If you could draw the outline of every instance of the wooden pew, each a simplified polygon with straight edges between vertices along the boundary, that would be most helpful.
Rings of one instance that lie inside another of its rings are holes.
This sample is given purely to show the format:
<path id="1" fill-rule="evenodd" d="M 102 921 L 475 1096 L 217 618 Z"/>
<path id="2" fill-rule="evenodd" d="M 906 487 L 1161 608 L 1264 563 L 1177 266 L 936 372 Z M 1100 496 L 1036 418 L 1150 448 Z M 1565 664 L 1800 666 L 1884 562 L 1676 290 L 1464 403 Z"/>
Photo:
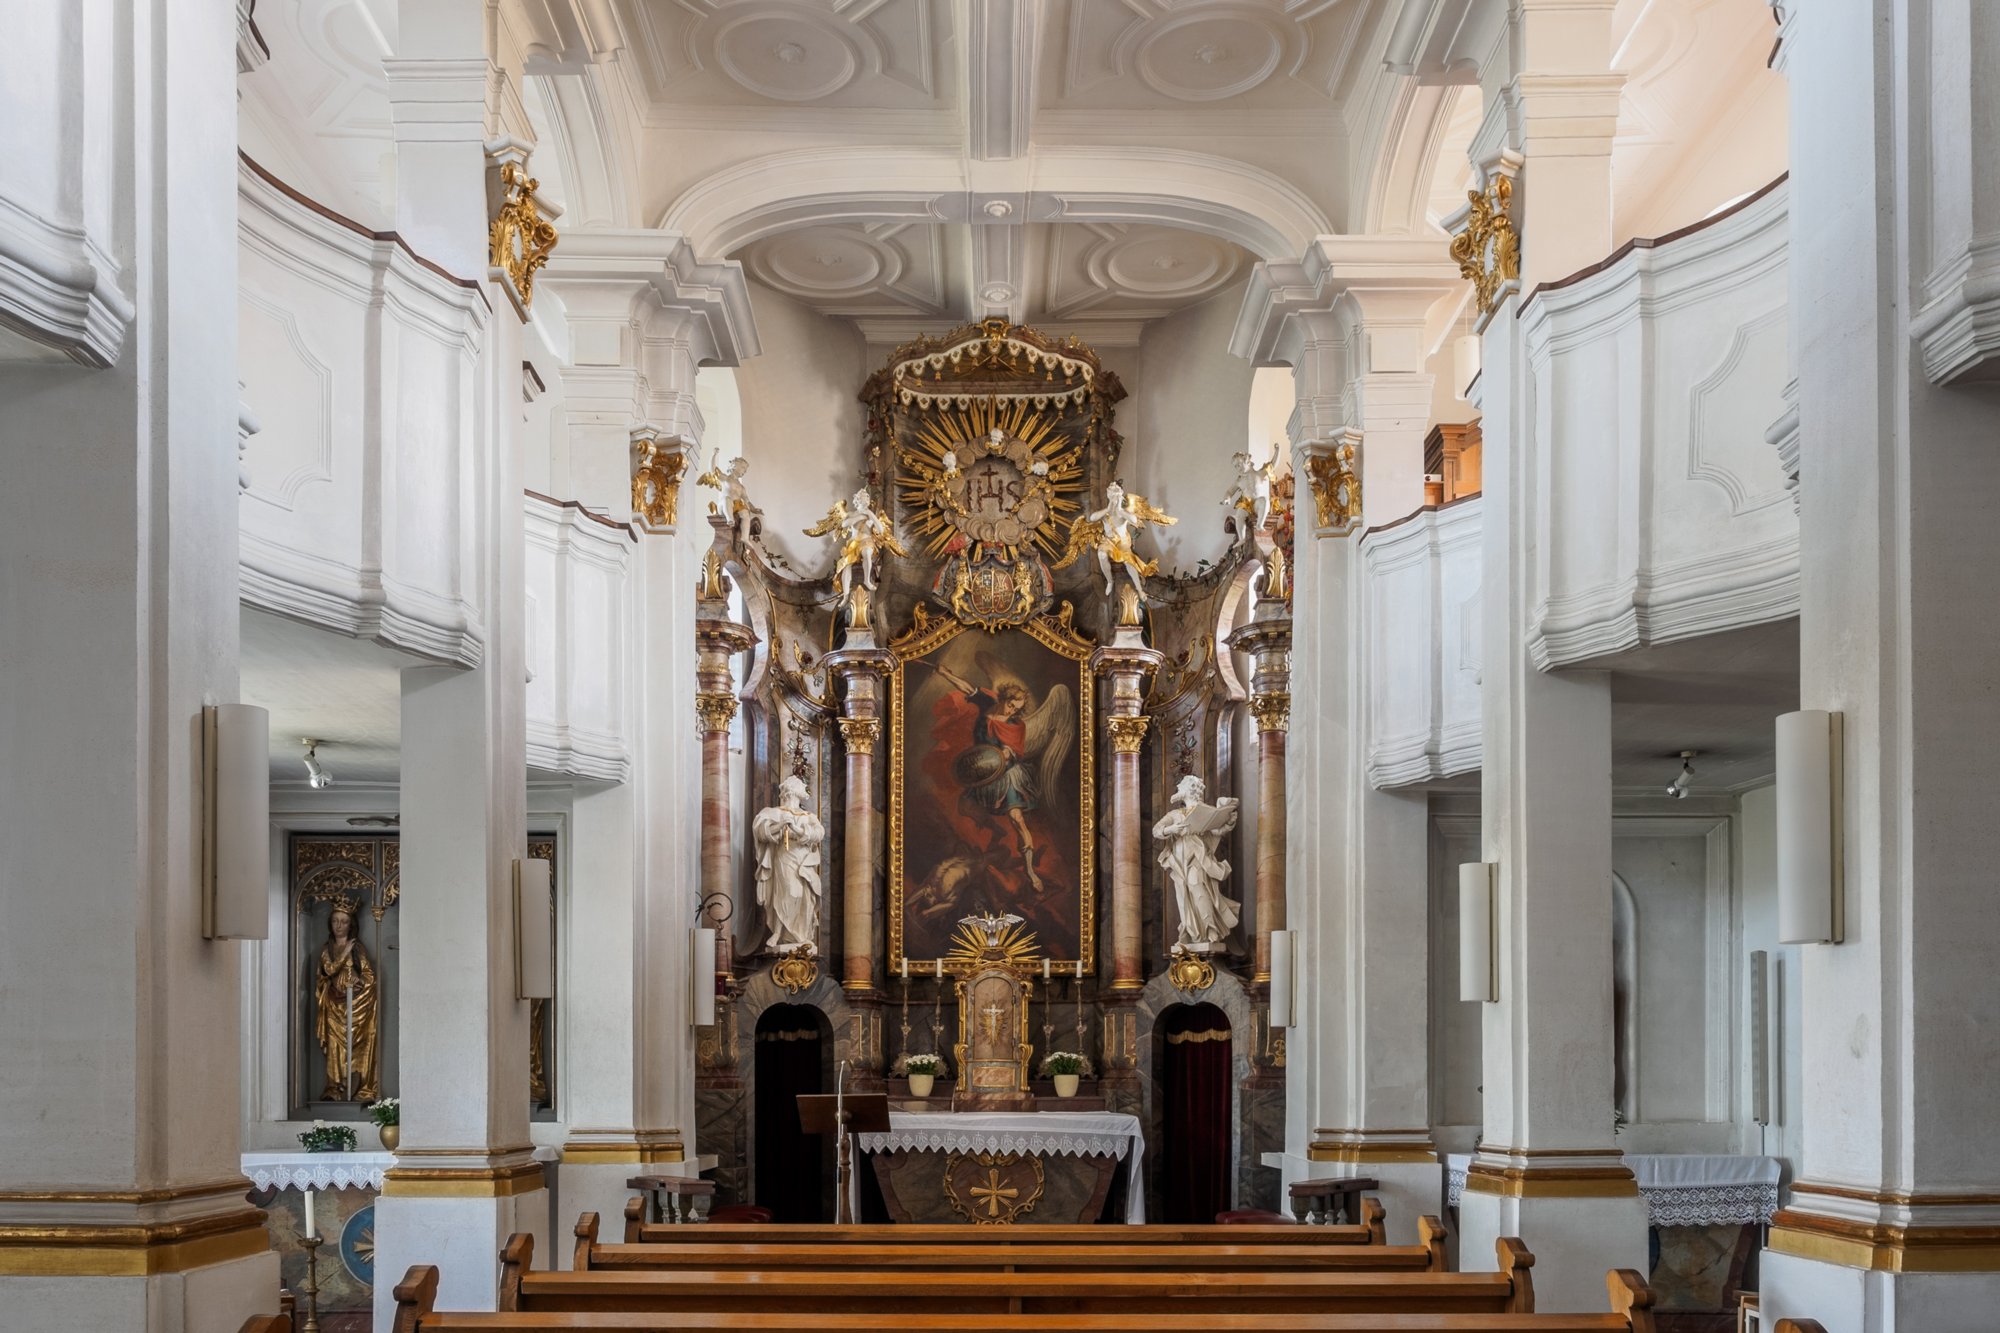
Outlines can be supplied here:
<path id="1" fill-rule="evenodd" d="M 913 1308 L 944 1309 L 971 1314 L 1242 1314 L 1287 1315 L 1314 1313 L 1533 1313 L 1532 1256 L 1517 1238 L 1501 1238 L 1496 1244 L 1500 1271 L 1491 1273 L 1256 1271 L 1217 1273 L 1117 1272 L 903 1272 L 849 1268 L 818 1272 L 726 1270 L 531 1272 L 532 1236 L 516 1233 L 503 1249 L 498 1310 L 512 1312 L 743 1313 L 905 1315 Z"/>
<path id="2" fill-rule="evenodd" d="M 1358 1225 L 1233 1225 L 1211 1224 L 1169 1225 L 1034 1225 L 975 1227 L 970 1224 L 877 1224 L 663 1225 L 644 1222 L 645 1199 L 637 1195 L 626 1204 L 625 1242 L 653 1244 L 883 1244 L 966 1244 L 970 1235 L 981 1245 L 1004 1244 L 1061 1245 L 1114 1242 L 1122 1244 L 1327 1245 L 1385 1244 L 1384 1208 L 1378 1199 L 1364 1198 L 1361 1207 L 1363 1222 Z"/>
<path id="3" fill-rule="evenodd" d="M 395 1290 L 397 1310 L 391 1333 L 564 1333 L 584 1329 L 602 1333 L 882 1333 L 886 1330 L 926 1329 L 946 1333 L 1657 1333 L 1650 1291 L 1635 1271 L 1618 1269 L 1607 1275 L 1612 1314 L 1202 1314 L 1195 1317 L 1152 1314 L 1022 1314 L 949 1312 L 922 1296 L 891 1314 L 789 1313 L 663 1313 L 629 1312 L 458 1313 L 434 1311 L 438 1269 L 422 1264 L 411 1268 Z M 1797 1333 L 1815 1333 L 1802 1320 Z"/>
<path id="4" fill-rule="evenodd" d="M 1404 1272 L 1446 1272 L 1443 1225 L 1434 1217 L 1419 1218 L 1420 1244 L 1416 1246 L 1248 1244 L 1123 1244 L 1123 1227 L 1091 1227 L 1089 1242 L 1060 1245 L 1024 1243 L 985 1245 L 985 1236 L 1001 1228 L 956 1228 L 958 1244 L 902 1244 L 896 1234 L 910 1227 L 882 1227 L 874 1243 L 812 1244 L 742 1244 L 729 1241 L 729 1228 L 709 1228 L 709 1243 L 600 1243 L 598 1214 L 584 1213 L 576 1226 L 573 1271 L 718 1271 L 740 1269 L 801 1272 L 864 1269 L 883 1271 L 1008 1271 L 1230 1272 L 1260 1270 Z M 1045 1228 L 1007 1228 L 1032 1234 Z"/>

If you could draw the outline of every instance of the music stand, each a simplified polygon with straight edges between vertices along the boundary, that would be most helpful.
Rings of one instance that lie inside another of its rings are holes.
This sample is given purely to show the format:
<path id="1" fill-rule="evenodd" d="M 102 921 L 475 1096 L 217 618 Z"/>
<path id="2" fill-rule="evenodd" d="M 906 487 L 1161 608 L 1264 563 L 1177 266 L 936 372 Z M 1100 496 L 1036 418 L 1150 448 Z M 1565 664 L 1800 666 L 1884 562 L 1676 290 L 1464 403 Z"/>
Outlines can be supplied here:
<path id="1" fill-rule="evenodd" d="M 851 1214 L 849 1177 L 851 1173 L 850 1143 L 853 1132 L 880 1133 L 891 1129 L 886 1093 L 857 1093 L 853 1094 L 802 1094 L 797 1097 L 802 1132 L 809 1135 L 837 1134 L 836 1223 L 843 1221 L 842 1213 L 850 1214 L 843 1220 L 851 1223 L 857 1220 Z"/>

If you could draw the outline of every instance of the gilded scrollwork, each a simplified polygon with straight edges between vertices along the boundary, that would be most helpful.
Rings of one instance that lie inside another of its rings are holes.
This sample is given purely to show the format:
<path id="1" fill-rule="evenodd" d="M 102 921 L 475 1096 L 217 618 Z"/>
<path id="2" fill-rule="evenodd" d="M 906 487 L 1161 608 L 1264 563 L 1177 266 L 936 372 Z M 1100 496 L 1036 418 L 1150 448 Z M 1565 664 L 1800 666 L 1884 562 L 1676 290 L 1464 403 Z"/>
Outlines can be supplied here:
<path id="1" fill-rule="evenodd" d="M 1512 178 L 1504 174 L 1495 174 L 1483 191 L 1468 191 L 1469 210 L 1463 230 L 1451 240 L 1450 253 L 1464 277 L 1474 284 L 1479 314 L 1485 315 L 1495 309 L 1502 285 L 1519 277 L 1519 238 L 1509 212 L 1513 187 Z"/>
<path id="2" fill-rule="evenodd" d="M 679 491 L 686 464 L 685 451 L 675 447 L 673 441 L 642 436 L 635 441 L 635 454 L 632 484 L 632 508 L 635 516 L 649 528 L 666 529 L 676 526 Z"/>
<path id="3" fill-rule="evenodd" d="M 541 216 L 535 195 L 540 182 L 530 177 L 518 162 L 506 162 L 500 166 L 498 207 L 489 233 L 489 263 L 503 272 L 524 310 L 532 305 L 534 280 L 560 239 L 555 226 Z"/>
<path id="4" fill-rule="evenodd" d="M 1358 467 L 1358 447 L 1352 441 L 1339 443 L 1331 449 L 1308 454 L 1306 461 L 1307 478 L 1313 494 L 1318 527 L 1326 533 L 1343 533 L 1353 528 L 1360 520 L 1362 509 L 1361 482 Z"/>

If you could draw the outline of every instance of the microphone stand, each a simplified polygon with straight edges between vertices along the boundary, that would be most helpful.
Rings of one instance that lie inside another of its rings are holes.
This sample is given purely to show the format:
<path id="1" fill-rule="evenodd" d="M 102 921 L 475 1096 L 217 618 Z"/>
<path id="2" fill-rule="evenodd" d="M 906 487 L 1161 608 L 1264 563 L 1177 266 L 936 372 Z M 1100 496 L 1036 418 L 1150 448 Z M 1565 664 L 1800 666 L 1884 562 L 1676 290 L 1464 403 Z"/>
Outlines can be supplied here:
<path id="1" fill-rule="evenodd" d="M 838 1068 L 836 1093 L 837 1177 L 836 1223 L 850 1223 L 854 1221 L 849 1197 L 850 1149 L 848 1126 L 848 1114 L 844 1108 L 844 1079 L 850 1063 L 844 1059 Z"/>

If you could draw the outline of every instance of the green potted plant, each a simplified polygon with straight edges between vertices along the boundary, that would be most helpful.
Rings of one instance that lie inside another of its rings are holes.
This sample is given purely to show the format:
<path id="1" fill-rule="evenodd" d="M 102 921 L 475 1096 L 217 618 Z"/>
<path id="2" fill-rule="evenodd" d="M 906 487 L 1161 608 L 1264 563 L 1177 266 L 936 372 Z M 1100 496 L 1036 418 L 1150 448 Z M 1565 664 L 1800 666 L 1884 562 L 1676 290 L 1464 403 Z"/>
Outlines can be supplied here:
<path id="1" fill-rule="evenodd" d="M 1087 1070 L 1089 1064 L 1081 1054 L 1067 1052 L 1052 1052 L 1043 1060 L 1042 1073 L 1052 1079 L 1056 1096 L 1063 1098 L 1076 1096 L 1081 1078 Z"/>
<path id="2" fill-rule="evenodd" d="M 316 1120 L 311 1128 L 299 1134 L 298 1138 L 305 1151 L 315 1153 L 323 1152 L 356 1151 L 357 1138 L 354 1130 L 349 1126 L 332 1124 L 324 1120 Z"/>
<path id="3" fill-rule="evenodd" d="M 933 1090 L 935 1079 L 946 1071 L 944 1061 L 939 1055 L 926 1053 L 907 1056 L 904 1063 L 911 1095 L 920 1098 L 927 1098 Z"/>
<path id="4" fill-rule="evenodd" d="M 400 1134 L 399 1125 L 399 1098 L 382 1098 L 366 1108 L 377 1126 L 383 1148 L 393 1152 L 398 1146 Z"/>

